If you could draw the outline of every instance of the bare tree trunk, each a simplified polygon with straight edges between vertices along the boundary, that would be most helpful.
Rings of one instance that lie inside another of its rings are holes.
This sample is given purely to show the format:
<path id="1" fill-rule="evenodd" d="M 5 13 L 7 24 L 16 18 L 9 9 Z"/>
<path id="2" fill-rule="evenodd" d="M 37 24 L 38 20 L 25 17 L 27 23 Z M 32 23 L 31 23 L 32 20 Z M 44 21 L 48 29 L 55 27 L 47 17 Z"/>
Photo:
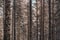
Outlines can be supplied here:
<path id="1" fill-rule="evenodd" d="M 15 0 L 15 36 L 16 34 L 15 40 L 28 40 L 28 10 L 29 12 L 27 5 L 28 7 L 28 0 Z"/>
<path id="2" fill-rule="evenodd" d="M 56 17 L 55 13 L 56 15 L 55 3 L 57 1 L 53 0 L 50 0 L 49 3 L 49 40 L 56 40 L 56 28 L 55 23 L 56 21 L 55 20 L 55 15 Z"/>
<path id="3" fill-rule="evenodd" d="M 10 19 L 11 21 L 10 17 L 11 13 L 10 12 L 10 0 L 6 0 L 8 1 L 4 0 L 4 5 L 5 3 L 4 8 L 4 40 L 10 40 L 10 24 L 11 26 Z"/>

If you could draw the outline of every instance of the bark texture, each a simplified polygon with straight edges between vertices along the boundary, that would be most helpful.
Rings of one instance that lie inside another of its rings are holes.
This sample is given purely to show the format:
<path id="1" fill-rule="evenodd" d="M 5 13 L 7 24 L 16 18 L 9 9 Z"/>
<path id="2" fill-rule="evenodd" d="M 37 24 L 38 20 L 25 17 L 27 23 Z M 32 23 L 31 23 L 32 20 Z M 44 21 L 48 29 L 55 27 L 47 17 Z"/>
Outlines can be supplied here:
<path id="1" fill-rule="evenodd" d="M 60 20 L 59 22 L 60 18 L 60 1 L 58 0 L 3 0 L 2 4 L 3 3 L 3 8 L 2 9 L 4 10 L 0 11 L 0 14 L 2 11 L 3 15 L 3 19 L 1 16 L 2 20 L 0 20 L 0 23 L 3 23 L 1 24 L 0 25 L 3 25 L 1 26 L 0 27 L 0 32 L 1 36 L 0 34 L 0 40 L 60 40 L 60 35 L 59 37 L 60 33 L 60 30 L 59 32 L 60 28 L 59 25 L 60 27 L 59 23 L 60 25 Z M 1 5 L 0 3 L 0 7 L 2 7 Z"/>

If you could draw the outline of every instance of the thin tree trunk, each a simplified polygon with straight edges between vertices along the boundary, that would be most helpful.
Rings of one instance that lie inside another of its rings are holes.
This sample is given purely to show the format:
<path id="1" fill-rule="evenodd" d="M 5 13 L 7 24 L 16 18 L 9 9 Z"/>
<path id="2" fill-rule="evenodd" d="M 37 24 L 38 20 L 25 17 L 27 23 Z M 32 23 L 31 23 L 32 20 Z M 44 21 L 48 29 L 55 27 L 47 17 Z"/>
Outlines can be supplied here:
<path id="1" fill-rule="evenodd" d="M 10 20 L 10 0 L 6 0 L 8 1 L 4 0 L 4 5 L 5 3 L 4 8 L 4 40 L 10 40 L 10 24 L 11 26 L 10 22 L 11 18 Z"/>

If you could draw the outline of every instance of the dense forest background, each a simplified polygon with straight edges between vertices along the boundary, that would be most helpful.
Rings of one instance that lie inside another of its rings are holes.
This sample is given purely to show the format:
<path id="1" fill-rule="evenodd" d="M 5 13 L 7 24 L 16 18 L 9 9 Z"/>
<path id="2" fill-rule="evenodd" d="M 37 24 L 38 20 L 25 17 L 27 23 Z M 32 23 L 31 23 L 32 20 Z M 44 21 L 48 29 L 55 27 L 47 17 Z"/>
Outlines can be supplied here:
<path id="1" fill-rule="evenodd" d="M 60 35 L 59 37 L 60 33 L 60 1 L 58 0 L 0 0 L 0 40 L 60 40 Z"/>

